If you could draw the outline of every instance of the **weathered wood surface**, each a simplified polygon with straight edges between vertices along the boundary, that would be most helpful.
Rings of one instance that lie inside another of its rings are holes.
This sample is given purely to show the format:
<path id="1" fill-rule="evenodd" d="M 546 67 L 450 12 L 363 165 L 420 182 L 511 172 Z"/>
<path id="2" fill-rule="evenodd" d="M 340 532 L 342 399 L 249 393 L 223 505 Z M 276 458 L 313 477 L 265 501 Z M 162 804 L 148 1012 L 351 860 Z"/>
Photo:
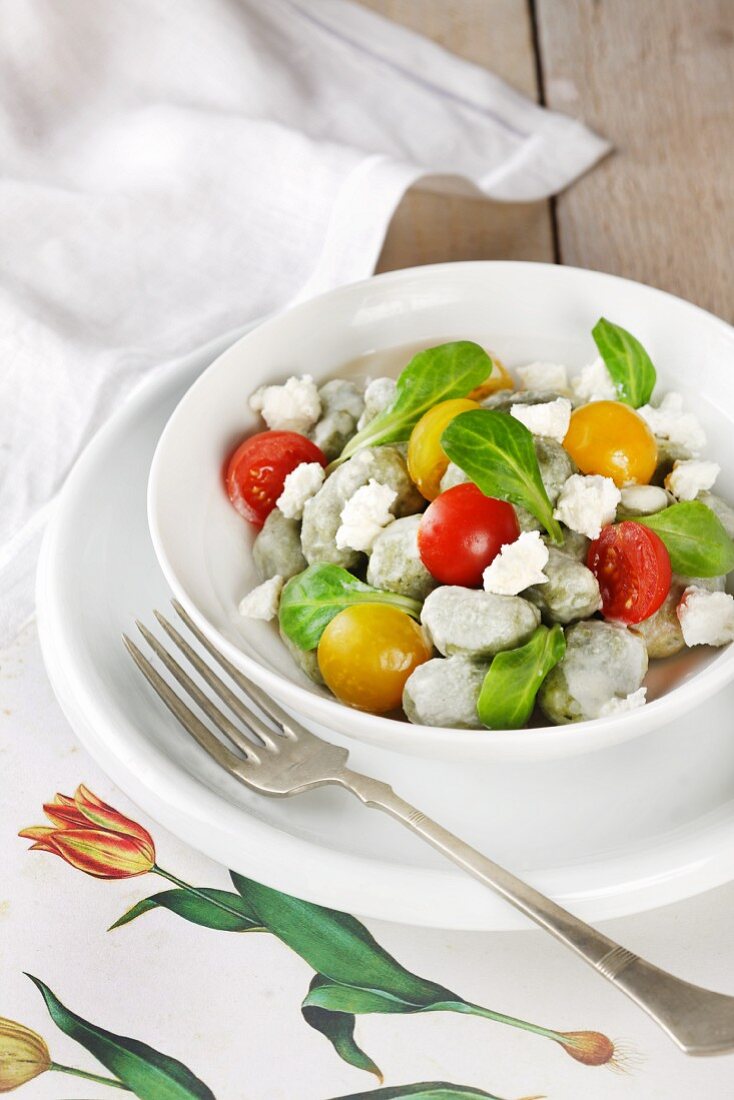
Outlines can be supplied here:
<path id="1" fill-rule="evenodd" d="M 616 152 L 559 198 L 557 205 L 560 257 L 564 263 L 614 272 L 674 292 L 733 321 L 734 314 L 734 2 L 728 0 L 536 0 L 545 95 L 548 106 L 583 119 L 615 144 Z"/>
<path id="2" fill-rule="evenodd" d="M 582 119 L 613 142 L 617 151 L 559 198 L 556 207 L 559 256 L 564 263 L 618 273 L 677 293 L 734 320 L 734 280 L 730 271 L 734 252 L 734 0 L 534 0 L 540 58 L 535 58 L 530 0 L 362 0 L 368 7 L 424 33 L 460 55 L 484 65 L 533 98 L 543 98 L 550 107 Z M 402 203 L 390 229 L 380 263 L 380 270 L 442 260 L 476 258 L 554 259 L 550 204 L 503 206 L 413 192 Z M 537 86 L 536 72 L 542 72 L 543 88 Z"/>
<path id="3" fill-rule="evenodd" d="M 378 267 L 379 271 L 447 260 L 493 258 L 553 260 L 553 244 L 549 203 L 523 204 L 497 204 L 412 190 L 403 200 L 391 224 Z M 530 13 L 526 0 L 361 0 L 364 5 L 431 38 L 462 57 L 486 67 L 535 100 L 538 95 Z"/>

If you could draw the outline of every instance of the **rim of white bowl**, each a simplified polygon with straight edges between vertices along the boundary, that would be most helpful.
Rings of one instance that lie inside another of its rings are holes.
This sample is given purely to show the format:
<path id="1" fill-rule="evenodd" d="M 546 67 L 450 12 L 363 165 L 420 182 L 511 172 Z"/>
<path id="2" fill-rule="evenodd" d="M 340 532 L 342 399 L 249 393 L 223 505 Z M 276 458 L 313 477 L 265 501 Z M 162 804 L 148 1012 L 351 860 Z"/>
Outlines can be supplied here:
<path id="1" fill-rule="evenodd" d="M 223 356 L 247 341 L 255 330 L 279 324 L 284 317 L 316 310 L 326 301 L 348 298 L 377 283 L 383 286 L 410 280 L 429 280 L 446 276 L 447 270 L 458 274 L 489 268 L 553 270 L 552 278 L 575 280 L 581 278 L 636 287 L 644 294 L 664 299 L 700 317 L 734 342 L 734 328 L 706 310 L 665 291 L 619 276 L 575 267 L 522 261 L 479 260 L 427 265 L 382 273 L 332 290 L 273 315 L 244 334 L 210 364 L 186 392 L 167 421 L 154 452 L 148 480 L 147 504 L 148 524 L 156 556 L 171 590 L 206 636 L 239 668 L 290 708 L 352 738 L 389 747 L 401 752 L 454 757 L 464 749 L 467 755 L 484 755 L 527 761 L 590 752 L 627 741 L 664 724 L 667 719 L 684 714 L 734 679 L 734 645 L 725 648 L 712 662 L 666 694 L 640 708 L 618 715 L 564 725 L 543 726 L 520 730 L 474 730 L 418 725 L 354 710 L 334 699 L 316 694 L 258 663 L 220 632 L 201 611 L 180 580 L 168 554 L 159 524 L 157 501 L 159 474 L 179 411 L 196 399 L 197 390 L 217 368 Z"/>

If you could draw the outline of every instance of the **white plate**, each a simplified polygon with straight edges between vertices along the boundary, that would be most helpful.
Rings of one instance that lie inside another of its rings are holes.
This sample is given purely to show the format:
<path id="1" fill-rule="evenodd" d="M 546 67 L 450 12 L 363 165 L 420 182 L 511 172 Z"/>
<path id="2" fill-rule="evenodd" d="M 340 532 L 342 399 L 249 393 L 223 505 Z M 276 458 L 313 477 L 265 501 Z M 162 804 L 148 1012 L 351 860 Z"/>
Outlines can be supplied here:
<path id="1" fill-rule="evenodd" d="M 298 896 L 364 915 L 420 925 L 462 929 L 502 929 L 522 926 L 521 917 L 405 831 L 337 790 L 322 790 L 290 800 L 268 800 L 249 793 L 214 767 L 151 693 L 123 649 L 120 637 L 138 615 L 149 621 L 153 606 L 165 607 L 170 595 L 153 553 L 146 524 L 146 482 L 153 449 L 171 411 L 206 361 L 157 379 L 139 392 L 95 439 L 73 471 L 47 533 L 38 580 L 38 614 L 44 657 L 58 699 L 85 746 L 120 787 L 162 825 L 221 863 Z M 728 687 L 690 716 L 633 742 L 577 758 L 531 765 L 500 761 L 486 766 L 416 759 L 350 741 L 352 765 L 391 782 L 399 792 L 590 921 L 635 912 L 697 893 L 734 878 L 734 775 L 731 724 L 734 688 Z"/>
<path id="2" fill-rule="evenodd" d="M 181 401 L 163 432 L 151 469 L 148 502 L 150 528 L 158 559 L 172 589 L 214 644 L 286 707 L 295 708 L 306 720 L 374 745 L 447 761 L 540 760 L 595 751 L 656 729 L 709 698 L 734 677 L 734 647 L 689 649 L 665 662 L 653 662 L 646 678 L 648 705 L 595 721 L 517 731 L 432 729 L 343 707 L 324 689 L 310 683 L 287 654 L 274 625 L 242 618 L 237 610 L 242 594 L 258 582 L 249 548 L 254 533 L 229 504 L 220 473 L 234 445 L 262 424 L 246 407 L 246 398 L 258 385 L 308 371 L 319 381 L 352 370 L 376 374 L 399 370 L 415 350 L 451 339 L 474 339 L 491 348 L 510 367 L 536 359 L 558 361 L 577 369 L 598 355 L 590 332 L 601 312 L 632 330 L 642 341 L 660 367 L 659 393 L 680 389 L 690 409 L 700 416 L 708 435 L 706 454 L 724 465 L 716 489 L 734 498 L 734 467 L 725 463 L 734 429 L 734 388 L 731 381 L 734 330 L 717 318 L 680 299 L 637 283 L 596 272 L 544 264 L 487 261 L 439 265 L 389 273 L 338 289 L 272 318 L 232 346 L 207 370 Z"/>

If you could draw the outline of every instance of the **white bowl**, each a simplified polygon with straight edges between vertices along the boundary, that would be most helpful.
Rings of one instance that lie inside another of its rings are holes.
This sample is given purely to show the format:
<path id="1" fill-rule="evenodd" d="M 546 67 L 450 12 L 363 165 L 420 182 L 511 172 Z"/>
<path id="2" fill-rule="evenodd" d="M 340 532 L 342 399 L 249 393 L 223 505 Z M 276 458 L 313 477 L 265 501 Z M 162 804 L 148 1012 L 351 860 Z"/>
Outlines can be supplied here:
<path id="1" fill-rule="evenodd" d="M 323 295 L 267 321 L 243 337 L 208 368 L 180 402 L 162 434 L 151 468 L 148 497 L 149 525 L 157 557 L 172 590 L 212 642 L 239 667 L 317 731 L 332 730 L 401 752 L 454 760 L 539 759 L 590 752 L 637 736 L 694 707 L 734 678 L 734 645 L 715 651 L 702 647 L 650 666 L 647 706 L 621 715 L 572 725 L 513 731 L 472 731 L 425 727 L 351 710 L 308 681 L 292 662 L 273 625 L 242 619 L 236 608 L 243 594 L 258 582 L 249 552 L 255 533 L 231 507 L 223 487 L 222 467 L 237 442 L 262 426 L 248 409 L 247 398 L 257 386 L 307 371 L 320 381 L 347 373 L 396 373 L 416 349 L 452 339 L 474 339 L 496 353 L 509 367 L 538 359 L 582 367 L 597 354 L 589 332 L 601 314 L 623 325 L 642 341 L 658 367 L 658 392 L 680 390 L 708 433 L 707 455 L 723 466 L 716 490 L 734 499 L 734 464 L 727 465 L 734 428 L 734 329 L 701 309 L 655 289 L 601 273 L 551 265 L 502 262 L 475 262 L 430 266 L 381 275 Z"/>

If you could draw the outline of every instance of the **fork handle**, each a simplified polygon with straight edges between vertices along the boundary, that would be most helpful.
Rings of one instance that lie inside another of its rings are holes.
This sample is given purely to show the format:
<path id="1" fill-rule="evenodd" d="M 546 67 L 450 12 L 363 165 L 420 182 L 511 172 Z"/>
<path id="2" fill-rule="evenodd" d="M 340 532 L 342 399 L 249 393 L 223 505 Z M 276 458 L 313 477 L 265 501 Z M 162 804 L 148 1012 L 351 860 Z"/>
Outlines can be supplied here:
<path id="1" fill-rule="evenodd" d="M 337 781 L 368 806 L 386 812 L 474 877 L 490 888 L 580 956 L 600 974 L 628 996 L 663 1028 L 682 1050 L 690 1054 L 714 1054 L 734 1050 L 734 998 L 689 984 L 652 965 L 592 927 L 463 841 L 396 794 L 389 785 L 344 768 Z"/>

